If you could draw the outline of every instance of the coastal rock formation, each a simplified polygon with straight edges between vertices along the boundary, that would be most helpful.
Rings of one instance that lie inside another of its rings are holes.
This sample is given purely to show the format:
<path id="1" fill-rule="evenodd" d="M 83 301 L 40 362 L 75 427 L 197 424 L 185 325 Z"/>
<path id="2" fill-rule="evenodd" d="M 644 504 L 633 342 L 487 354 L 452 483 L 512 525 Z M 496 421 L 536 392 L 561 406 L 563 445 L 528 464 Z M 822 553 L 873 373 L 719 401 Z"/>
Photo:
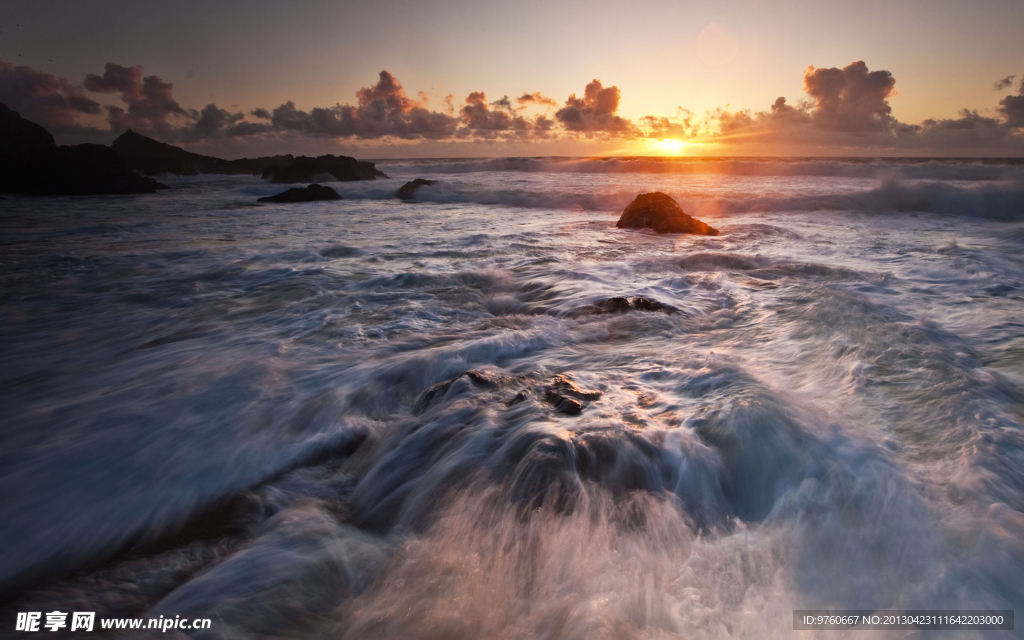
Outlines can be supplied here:
<path id="1" fill-rule="evenodd" d="M 316 157 L 299 156 L 291 163 L 286 166 L 268 169 L 263 172 L 262 177 L 276 183 L 289 183 L 312 182 L 321 177 L 328 175 L 339 181 L 350 181 L 373 180 L 379 177 L 388 177 L 384 173 L 376 169 L 373 162 L 359 161 L 354 158 L 345 156 L 323 155 Z"/>
<path id="2" fill-rule="evenodd" d="M 416 191 L 423 186 L 436 184 L 437 180 L 431 180 L 419 178 L 406 183 L 397 190 L 397 197 L 404 200 L 408 200 L 414 198 Z"/>
<path id="3" fill-rule="evenodd" d="M 485 371 L 475 370 L 470 370 L 466 372 L 448 380 L 433 385 L 424 392 L 417 403 L 416 408 L 417 412 L 421 412 L 430 406 L 436 398 L 443 397 L 453 385 L 457 381 L 464 378 L 470 381 L 475 387 L 496 389 L 498 385 L 498 380 L 495 375 Z"/>
<path id="4" fill-rule="evenodd" d="M 714 236 L 719 235 L 718 230 L 686 214 L 672 198 L 661 192 L 639 194 L 626 208 L 615 226 L 619 228 L 649 228 L 659 233 L 685 233 Z"/>
<path id="5" fill-rule="evenodd" d="M 284 155 L 228 160 L 189 152 L 173 145 L 167 144 L 128 130 L 112 143 L 111 148 L 135 169 L 147 175 L 186 175 L 209 174 L 254 175 L 289 165 L 295 160 L 293 155 Z"/>
<path id="6" fill-rule="evenodd" d="M 630 311 L 661 312 L 670 313 L 674 313 L 676 309 L 660 302 L 643 296 L 635 296 L 631 297 L 614 297 L 602 302 L 597 305 L 600 310 L 607 313 L 622 313 Z"/>
<path id="7" fill-rule="evenodd" d="M 624 313 L 632 311 L 649 312 L 661 312 L 669 314 L 677 313 L 677 309 L 671 306 L 643 296 L 633 296 L 629 297 L 613 297 L 593 305 L 587 305 L 570 313 L 571 317 L 591 315 Z"/>
<path id="8" fill-rule="evenodd" d="M 284 203 L 295 203 L 319 201 L 324 201 L 341 200 L 342 198 L 333 188 L 313 183 L 303 188 L 292 188 L 278 194 L 271 196 L 259 198 L 257 202 Z"/>
<path id="9" fill-rule="evenodd" d="M 44 167 L 40 176 L 42 188 L 38 192 L 44 194 L 88 195 L 149 193 L 168 188 L 151 178 L 138 174 L 109 147 L 97 144 L 82 144 L 73 146 L 60 146 L 53 161 Z"/>
<path id="10" fill-rule="evenodd" d="M 108 147 L 95 144 L 85 144 L 73 146 L 57 146 L 52 136 L 42 127 L 24 119 L 18 114 L 0 103 L 0 192 L 40 195 L 88 195 L 152 193 L 165 186 L 132 170 L 129 164 Z"/>
<path id="11" fill-rule="evenodd" d="M 475 390 L 507 391 L 509 387 L 519 387 L 518 391 L 510 398 L 503 402 L 505 407 L 511 407 L 534 397 L 550 406 L 555 412 L 572 416 L 580 414 L 590 401 L 599 399 L 602 395 L 601 391 L 581 389 L 566 376 L 560 374 L 555 376 L 545 384 L 530 384 L 528 376 L 516 376 L 502 377 L 485 371 L 470 370 L 464 373 L 430 387 L 422 394 L 416 404 L 416 412 L 421 413 L 447 394 L 458 381 L 465 379 Z"/>
<path id="12" fill-rule="evenodd" d="M 543 388 L 543 398 L 548 403 L 558 412 L 568 415 L 577 415 L 586 407 L 585 401 L 592 401 L 601 398 L 602 392 L 582 389 L 575 385 L 570 379 L 563 375 L 556 375 L 551 382 Z"/>

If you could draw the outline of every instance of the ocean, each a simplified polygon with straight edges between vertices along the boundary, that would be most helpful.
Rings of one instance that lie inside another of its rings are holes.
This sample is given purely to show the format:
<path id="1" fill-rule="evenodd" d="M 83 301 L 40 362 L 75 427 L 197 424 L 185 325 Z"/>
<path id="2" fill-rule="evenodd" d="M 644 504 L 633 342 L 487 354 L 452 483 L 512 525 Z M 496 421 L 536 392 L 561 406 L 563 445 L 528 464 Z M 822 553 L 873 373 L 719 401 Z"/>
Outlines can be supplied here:
<path id="1" fill-rule="evenodd" d="M 95 611 L 98 616 L 211 618 L 212 627 L 196 636 L 222 638 L 791 638 L 795 609 L 1024 609 L 1024 164 L 1018 161 L 803 159 L 633 159 L 512 158 L 379 161 L 388 180 L 330 184 L 345 198 L 339 202 L 256 204 L 282 188 L 250 176 L 161 177 L 171 189 L 150 196 L 8 197 L 0 202 L 0 496 L 0 634 L 10 633 L 16 611 Z M 720 236 L 665 235 L 614 228 L 619 213 L 638 193 L 663 190 L 691 214 L 722 230 Z M 666 308 L 610 313 L 597 306 L 612 297 L 645 296 Z M 417 176 L 437 180 L 408 203 L 394 198 L 397 187 Z M 580 401 L 575 416 L 557 411 L 553 398 L 564 391 Z M 1016 632 L 976 631 L 939 637 L 1010 637 Z M 904 638 L 907 632 L 859 631 L 856 638 Z"/>

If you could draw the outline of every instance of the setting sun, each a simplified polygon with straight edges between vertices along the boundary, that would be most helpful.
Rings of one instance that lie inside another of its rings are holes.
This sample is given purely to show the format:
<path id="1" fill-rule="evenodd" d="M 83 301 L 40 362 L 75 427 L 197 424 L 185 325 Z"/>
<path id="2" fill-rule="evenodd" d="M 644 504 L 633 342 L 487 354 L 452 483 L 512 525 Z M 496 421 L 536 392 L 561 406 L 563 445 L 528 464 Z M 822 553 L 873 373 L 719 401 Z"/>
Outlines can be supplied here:
<path id="1" fill-rule="evenodd" d="M 694 147 L 696 143 L 689 142 L 676 138 L 667 138 L 663 139 L 648 139 L 644 141 L 645 152 L 651 155 L 672 156 L 684 155 L 690 147 Z"/>
<path id="2" fill-rule="evenodd" d="M 657 142 L 657 147 L 662 151 L 669 154 L 677 154 L 681 153 L 685 145 L 684 141 L 677 139 L 664 139 Z"/>

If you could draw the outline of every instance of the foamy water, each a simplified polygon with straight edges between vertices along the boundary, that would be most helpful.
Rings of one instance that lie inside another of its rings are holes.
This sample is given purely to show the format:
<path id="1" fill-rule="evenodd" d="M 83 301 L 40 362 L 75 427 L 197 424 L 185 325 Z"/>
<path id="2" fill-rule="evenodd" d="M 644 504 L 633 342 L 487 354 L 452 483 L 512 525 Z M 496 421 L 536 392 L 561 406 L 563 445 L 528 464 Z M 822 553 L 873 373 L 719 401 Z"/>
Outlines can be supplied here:
<path id="1" fill-rule="evenodd" d="M 99 616 L 211 617 L 210 637 L 639 638 L 790 638 L 794 608 L 1024 609 L 1024 167 L 1010 163 L 839 161 L 714 161 L 505 159 L 381 162 L 389 180 L 334 184 L 343 202 L 256 206 L 281 188 L 246 177 L 166 178 L 173 190 L 140 197 L 10 198 L 1 202 L 0 384 L 4 399 L 0 440 L 0 584 L 4 621 L 25 610 L 97 611 Z M 619 212 L 637 193 L 660 189 L 724 233 L 717 237 L 665 236 L 613 228 Z M 543 394 L 558 374 L 592 394 L 576 417 L 556 413 Z M 676 312 L 588 313 L 602 299 L 639 294 L 671 306 Z M 406 203 L 391 196 L 413 176 L 440 180 Z"/>

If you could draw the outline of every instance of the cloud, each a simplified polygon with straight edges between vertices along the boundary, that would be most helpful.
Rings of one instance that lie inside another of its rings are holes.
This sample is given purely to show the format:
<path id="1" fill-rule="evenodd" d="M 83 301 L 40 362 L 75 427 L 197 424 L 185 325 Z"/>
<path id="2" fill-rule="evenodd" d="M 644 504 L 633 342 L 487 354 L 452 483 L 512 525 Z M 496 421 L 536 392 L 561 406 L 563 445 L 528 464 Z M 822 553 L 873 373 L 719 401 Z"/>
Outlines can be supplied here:
<path id="1" fill-rule="evenodd" d="M 892 127 L 891 108 L 887 99 L 894 91 L 895 79 L 888 70 L 869 71 L 864 61 L 858 61 L 842 68 L 808 68 L 804 77 L 805 90 L 814 102 L 810 112 L 819 128 L 837 131 L 881 131 Z"/>
<path id="2" fill-rule="evenodd" d="M 108 119 L 114 130 L 130 128 L 146 132 L 165 132 L 174 128 L 173 120 L 180 118 L 188 119 L 190 115 L 173 97 L 173 84 L 165 81 L 154 75 L 143 77 L 143 70 L 142 66 L 126 67 L 112 63 L 106 63 L 103 75 L 88 74 L 83 84 L 85 89 L 97 93 L 119 93 L 122 101 L 127 106 L 127 110 L 120 107 L 108 107 Z"/>
<path id="3" fill-rule="evenodd" d="M 1017 95 L 1007 95 L 1000 101 L 998 109 L 999 113 L 1006 118 L 1006 126 L 1013 128 L 1017 128 L 1024 127 L 1024 79 L 1022 81 Z M 1013 75 L 1006 79 L 1012 80 Z"/>
<path id="4" fill-rule="evenodd" d="M 998 128 L 1004 124 L 997 119 L 981 116 L 978 112 L 963 108 L 960 112 L 960 118 L 954 119 L 929 119 L 923 122 L 918 130 L 962 130 L 993 129 Z"/>
<path id="5" fill-rule="evenodd" d="M 524 93 L 516 99 L 516 103 L 520 105 L 520 109 L 526 108 L 531 105 L 534 105 L 548 107 L 557 107 L 559 102 L 539 92 L 528 93 Z"/>
<path id="6" fill-rule="evenodd" d="M 563 107 L 555 113 L 555 119 L 569 132 L 590 134 L 601 133 L 625 136 L 638 136 L 638 129 L 628 120 L 616 115 L 619 106 L 621 95 L 620 90 L 615 85 L 605 88 L 600 80 L 595 79 L 586 85 L 583 97 L 579 99 L 575 93 L 571 94 Z"/>
<path id="7" fill-rule="evenodd" d="M 459 129 L 459 136 L 464 137 L 474 137 L 487 140 L 499 139 L 546 137 L 553 128 L 553 122 L 544 116 L 529 119 L 517 114 L 510 99 L 506 96 L 489 103 L 484 92 L 471 92 L 465 100 L 465 104 L 459 112 L 462 124 Z"/>
<path id="8" fill-rule="evenodd" d="M 496 107 L 505 111 L 511 114 L 515 111 L 510 100 L 507 95 L 489 104 L 493 107 Z"/>
<path id="9" fill-rule="evenodd" d="M 639 119 L 638 126 L 644 137 L 657 140 L 670 138 L 683 139 L 693 138 L 708 133 L 704 127 L 706 123 L 695 117 L 694 113 L 679 106 L 677 117 L 647 115 Z"/>
<path id="10" fill-rule="evenodd" d="M 1015 75 L 1010 75 L 1000 80 L 996 81 L 993 85 L 994 90 L 998 91 L 1002 91 L 1011 86 L 1015 78 Z"/>
<path id="11" fill-rule="evenodd" d="M 895 91 L 895 77 L 886 70 L 870 71 L 862 60 L 840 68 L 809 68 L 805 71 L 804 82 L 807 97 L 794 106 L 781 96 L 766 111 L 742 111 L 716 110 L 706 115 L 703 121 L 688 128 L 707 131 L 696 135 L 702 140 L 738 147 L 753 145 L 762 148 L 773 148 L 788 152 L 795 147 L 823 149 L 832 153 L 860 150 L 901 153 L 914 149 L 937 153 L 958 153 L 968 150 L 1024 148 L 1024 138 L 1017 133 L 1017 128 L 1024 126 L 1024 97 L 1011 95 L 1004 98 L 992 117 L 974 110 L 962 109 L 957 118 L 930 119 L 918 124 L 901 123 L 892 114 L 888 99 Z"/>
<path id="12" fill-rule="evenodd" d="M 76 86 L 64 79 L 26 66 L 15 66 L 0 60 L 0 101 L 26 118 L 44 126 L 53 133 L 78 133 L 96 131 L 95 128 L 81 124 L 78 118 L 82 115 L 94 115 L 102 113 L 100 104 L 86 97 L 81 87 Z"/>
<path id="13" fill-rule="evenodd" d="M 417 102 L 408 98 L 402 86 L 393 75 L 386 71 L 379 72 L 379 80 L 377 84 L 357 91 L 357 96 L 359 107 L 369 112 L 382 114 L 386 112 L 407 113 L 422 106 L 422 102 Z"/>
<path id="14" fill-rule="evenodd" d="M 271 115 L 271 123 L 276 129 L 305 133 L 310 135 L 343 138 L 376 139 L 391 137 L 403 139 L 440 139 L 455 136 L 459 120 L 451 115 L 425 109 L 420 101 L 414 101 L 407 96 L 401 84 L 388 71 L 380 71 L 378 84 L 357 91 L 357 106 L 339 104 L 325 108 L 315 108 L 308 112 L 299 110 L 293 102 L 287 102 L 274 109 Z"/>
<path id="15" fill-rule="evenodd" d="M 272 132 L 272 127 L 269 123 L 246 121 L 244 112 L 231 112 L 211 103 L 199 112 L 190 112 L 189 117 L 194 121 L 191 125 L 175 129 L 171 138 L 186 141 L 194 141 L 210 139 L 242 137 Z M 271 116 L 267 113 L 267 120 Z"/>

